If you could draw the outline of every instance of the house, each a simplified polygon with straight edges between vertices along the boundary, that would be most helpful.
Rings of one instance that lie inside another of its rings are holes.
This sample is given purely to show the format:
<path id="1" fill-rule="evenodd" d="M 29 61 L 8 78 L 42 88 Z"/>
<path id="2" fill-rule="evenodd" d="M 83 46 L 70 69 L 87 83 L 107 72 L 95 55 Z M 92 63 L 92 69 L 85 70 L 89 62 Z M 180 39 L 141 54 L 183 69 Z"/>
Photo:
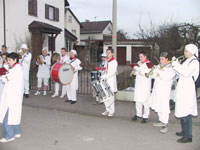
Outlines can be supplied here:
<path id="1" fill-rule="evenodd" d="M 117 43 L 117 60 L 119 65 L 128 65 L 132 63 L 135 63 L 140 60 L 139 59 L 138 56 L 141 51 L 145 51 L 150 60 L 157 63 L 155 59 L 156 56 L 158 58 L 160 50 L 158 45 L 156 42 L 152 42 L 147 40 L 118 40 Z M 112 47 L 112 41 L 104 41 L 104 44 L 103 49 L 105 53 L 108 48 Z"/>
<path id="2" fill-rule="evenodd" d="M 89 39 L 92 40 L 103 40 L 107 37 L 111 37 L 112 35 L 112 22 L 110 21 L 97 21 L 93 22 L 88 21 L 80 23 L 82 24 L 83 28 L 81 28 L 81 41 L 85 41 Z"/>
<path id="3" fill-rule="evenodd" d="M 77 24 L 75 23 L 71 25 L 68 21 L 68 17 L 65 16 L 69 14 L 67 13 L 72 13 L 72 11 L 65 7 L 69 7 L 69 4 L 67 0 L 7 0 L 2 0 L 0 3 L 0 17 L 4 19 L 0 23 L 0 32 L 1 30 L 0 39 L 0 45 L 4 44 L 8 46 L 8 51 L 15 51 L 19 49 L 22 43 L 27 43 L 30 48 L 34 59 L 41 53 L 42 48 L 46 48 L 53 53 L 54 52 L 59 52 L 62 47 L 69 47 L 67 44 L 69 39 L 75 41 L 80 39 L 80 23 L 77 18 L 72 14 L 73 18 L 76 18 Z M 71 33 L 76 29 L 76 34 Z"/>
<path id="4" fill-rule="evenodd" d="M 66 44 L 66 48 L 68 49 L 72 49 L 74 44 L 76 45 L 80 45 L 80 29 L 82 28 L 82 24 L 80 22 L 74 14 L 70 8 L 66 8 L 65 11 L 65 32 Z"/>

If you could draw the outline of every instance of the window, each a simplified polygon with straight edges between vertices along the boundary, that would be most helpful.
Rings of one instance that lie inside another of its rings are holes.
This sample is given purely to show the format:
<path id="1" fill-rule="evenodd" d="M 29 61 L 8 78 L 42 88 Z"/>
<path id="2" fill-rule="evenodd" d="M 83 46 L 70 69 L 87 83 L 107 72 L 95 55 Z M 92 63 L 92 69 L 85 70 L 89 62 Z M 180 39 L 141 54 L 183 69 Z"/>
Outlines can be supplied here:
<path id="1" fill-rule="evenodd" d="M 71 23 L 72 23 L 72 16 L 68 16 L 68 22 Z"/>
<path id="2" fill-rule="evenodd" d="M 28 0 L 28 11 L 29 15 L 37 16 L 37 0 Z"/>
<path id="3" fill-rule="evenodd" d="M 45 4 L 45 18 L 51 20 L 55 21 L 59 21 L 59 9 L 49 5 Z"/>
<path id="4" fill-rule="evenodd" d="M 76 30 L 72 30 L 72 34 L 76 36 Z"/>

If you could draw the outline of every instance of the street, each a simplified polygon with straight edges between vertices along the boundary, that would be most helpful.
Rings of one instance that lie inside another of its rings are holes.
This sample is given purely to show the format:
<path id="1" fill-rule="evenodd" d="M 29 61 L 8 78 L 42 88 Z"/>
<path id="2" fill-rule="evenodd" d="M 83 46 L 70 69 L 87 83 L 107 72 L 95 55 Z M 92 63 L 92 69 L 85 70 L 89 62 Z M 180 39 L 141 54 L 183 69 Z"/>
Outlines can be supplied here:
<path id="1" fill-rule="evenodd" d="M 22 137 L 10 143 L 0 144 L 0 150 L 162 150 L 199 150 L 200 146 L 199 139 L 200 141 L 200 131 L 199 118 L 193 119 L 195 123 L 193 125 L 193 143 L 180 144 L 175 141 L 180 137 L 175 136 L 175 132 L 180 131 L 180 126 L 178 121 L 172 121 L 174 120 L 171 116 L 171 123 L 169 125 L 169 131 L 165 134 L 159 133 L 159 127 L 153 127 L 152 122 L 157 120 L 151 114 L 152 118 L 147 124 L 142 124 L 139 122 L 134 122 L 129 119 L 118 115 L 112 119 L 99 115 L 96 113 L 92 114 L 92 110 L 93 112 L 95 107 L 100 109 L 96 109 L 99 113 L 103 110 L 102 106 L 92 104 L 93 101 L 90 96 L 83 96 L 81 95 L 77 104 L 73 106 L 63 102 L 64 99 L 57 98 L 53 99 L 48 96 L 47 97 L 41 96 L 31 96 L 30 99 L 25 99 L 24 102 L 22 122 Z M 131 105 L 125 102 L 117 102 L 117 106 L 116 111 L 127 111 L 127 109 L 123 110 L 118 109 L 121 105 L 122 109 Z M 81 104 L 85 108 L 84 104 L 94 108 L 82 110 Z M 73 112 L 71 108 L 76 106 L 77 112 Z M 39 106 L 39 102 L 41 102 L 41 107 Z M 45 103 L 47 107 L 43 107 Z M 86 100 L 86 98 L 91 100 Z"/>

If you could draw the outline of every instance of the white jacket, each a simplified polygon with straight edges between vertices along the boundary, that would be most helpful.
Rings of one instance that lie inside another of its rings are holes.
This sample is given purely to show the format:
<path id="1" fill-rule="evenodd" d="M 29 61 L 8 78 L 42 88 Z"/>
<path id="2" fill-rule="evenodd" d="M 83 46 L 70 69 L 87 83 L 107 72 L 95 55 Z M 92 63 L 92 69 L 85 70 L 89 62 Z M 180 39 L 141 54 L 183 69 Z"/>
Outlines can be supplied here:
<path id="1" fill-rule="evenodd" d="M 37 77 L 48 78 L 50 78 L 50 70 L 51 62 L 51 58 L 48 54 L 47 56 L 40 55 L 41 59 L 43 60 L 44 64 L 39 64 L 37 61 L 36 63 L 39 67 L 38 68 Z"/>
<path id="2" fill-rule="evenodd" d="M 194 77 L 195 81 L 198 77 L 199 73 L 199 63 L 197 60 L 193 60 L 193 59 L 197 59 L 193 56 L 189 58 L 182 64 L 182 65 L 178 63 L 174 64 L 174 69 L 177 73 L 179 76 L 179 78 L 176 89 L 176 94 L 175 98 L 176 102 L 175 109 L 175 116 L 179 118 L 180 117 L 184 117 L 190 115 L 196 116 L 198 115 L 197 110 L 197 101 L 195 87 L 195 83 L 193 79 Z"/>
<path id="3" fill-rule="evenodd" d="M 145 73 L 148 73 L 151 69 L 145 64 L 148 63 L 149 63 L 149 61 L 145 63 L 141 63 L 140 60 L 138 63 L 139 67 L 137 67 L 135 74 L 136 75 L 135 82 L 134 100 L 134 101 L 139 102 L 146 102 L 148 99 L 150 95 L 151 85 L 151 78 L 147 78 L 145 75 Z"/>
<path id="4" fill-rule="evenodd" d="M 29 75 L 30 67 L 32 56 L 30 52 L 26 52 L 22 57 L 22 60 L 21 58 L 20 62 L 22 65 L 24 73 L 24 79 L 27 81 L 29 81 Z"/>
<path id="5" fill-rule="evenodd" d="M 170 65 L 166 65 L 162 70 L 156 69 L 152 77 L 153 78 L 155 79 L 153 90 L 150 99 L 150 105 L 153 110 L 155 110 L 155 112 L 161 112 L 170 113 L 169 102 L 170 98 L 171 88 L 175 75 L 175 73 L 171 66 Z M 160 66 L 156 67 L 159 68 L 160 68 Z M 159 74 L 159 76 L 156 75 Z"/>
<path id="6" fill-rule="evenodd" d="M 23 71 L 22 67 L 19 63 L 14 66 L 14 67 L 10 69 L 8 74 L 2 76 L 2 81 L 6 83 L 5 84 L 3 92 L 1 97 L 0 106 L 0 123 L 2 123 L 7 111 L 8 110 L 9 110 L 8 114 L 8 125 L 16 125 L 20 124 L 21 120 L 22 106 L 23 97 L 24 89 L 24 82 Z"/>
<path id="7" fill-rule="evenodd" d="M 61 56 L 60 61 L 60 63 L 63 63 L 61 64 L 65 63 L 69 64 L 70 63 L 70 59 L 69 55 L 63 55 L 65 56 Z"/>
<path id="8" fill-rule="evenodd" d="M 67 86 L 69 87 L 67 88 L 74 89 L 78 90 L 78 71 L 83 69 L 82 68 L 81 65 L 80 67 L 81 61 L 77 58 L 73 59 L 70 61 L 70 63 L 75 69 L 74 72 L 74 76 L 71 83 Z"/>
<path id="9" fill-rule="evenodd" d="M 107 62 L 107 66 L 104 67 L 106 67 L 106 71 L 104 73 L 101 78 L 104 79 L 106 79 L 108 84 L 109 85 L 112 92 L 116 92 L 118 91 L 117 86 L 117 72 L 118 62 L 113 58 L 111 58 L 109 62 L 109 59 Z"/>

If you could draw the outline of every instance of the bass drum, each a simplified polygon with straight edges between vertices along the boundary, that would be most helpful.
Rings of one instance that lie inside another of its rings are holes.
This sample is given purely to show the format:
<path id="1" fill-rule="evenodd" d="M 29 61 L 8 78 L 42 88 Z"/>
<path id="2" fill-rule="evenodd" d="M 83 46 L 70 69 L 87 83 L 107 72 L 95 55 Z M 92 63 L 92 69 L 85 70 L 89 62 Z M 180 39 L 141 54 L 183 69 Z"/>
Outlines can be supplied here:
<path id="1" fill-rule="evenodd" d="M 51 69 L 51 77 L 53 81 L 58 82 L 62 84 L 66 85 L 70 84 L 73 79 L 74 75 L 74 71 L 72 69 L 70 64 L 63 64 L 57 63 L 53 65 Z"/>

